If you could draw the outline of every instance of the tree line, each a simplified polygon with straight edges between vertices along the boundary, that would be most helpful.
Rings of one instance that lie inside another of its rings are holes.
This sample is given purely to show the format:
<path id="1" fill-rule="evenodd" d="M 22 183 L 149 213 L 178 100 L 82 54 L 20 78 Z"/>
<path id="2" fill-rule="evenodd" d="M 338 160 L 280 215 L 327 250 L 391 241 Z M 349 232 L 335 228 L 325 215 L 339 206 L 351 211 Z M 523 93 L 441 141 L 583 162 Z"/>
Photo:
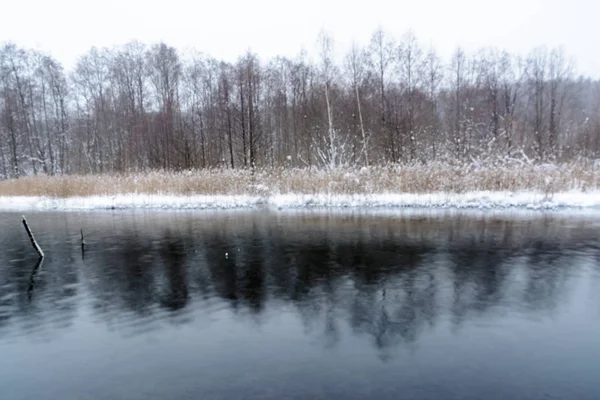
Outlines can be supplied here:
<path id="1" fill-rule="evenodd" d="M 0 47 L 0 177 L 13 178 L 28 174 L 99 173 L 157 169 L 307 167 L 369 166 L 394 163 L 519 160 L 555 162 L 600 156 L 600 82 L 578 75 L 562 49 L 535 48 L 525 58 L 489 47 L 469 55 L 459 47 L 449 60 L 442 60 L 433 48 L 425 48 L 411 31 L 396 39 L 379 28 L 365 46 L 353 45 L 341 61 L 335 57 L 334 40 L 323 32 L 318 39 L 318 54 L 311 58 L 305 51 L 293 59 L 280 57 L 265 61 L 249 51 L 232 64 L 198 53 L 184 54 L 162 42 L 148 46 L 137 41 L 113 48 L 93 48 L 79 59 L 70 73 L 52 56 L 9 43 Z"/>

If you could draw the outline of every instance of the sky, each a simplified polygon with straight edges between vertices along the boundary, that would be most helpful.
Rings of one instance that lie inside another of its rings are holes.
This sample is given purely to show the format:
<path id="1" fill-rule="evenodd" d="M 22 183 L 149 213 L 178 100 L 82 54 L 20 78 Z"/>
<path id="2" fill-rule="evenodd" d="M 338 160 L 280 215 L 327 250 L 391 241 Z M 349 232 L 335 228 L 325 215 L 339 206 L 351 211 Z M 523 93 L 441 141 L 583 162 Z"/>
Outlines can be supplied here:
<path id="1" fill-rule="evenodd" d="M 0 43 L 9 41 L 25 47 L 49 52 L 70 70 L 77 59 L 92 47 L 110 47 L 134 40 L 150 43 L 163 41 L 183 51 L 194 49 L 227 61 L 233 61 L 250 49 L 264 59 L 280 55 L 294 58 L 302 49 L 316 55 L 316 38 L 322 29 L 333 37 L 338 56 L 344 53 L 354 41 L 365 46 L 378 26 L 398 40 L 411 29 L 424 46 L 433 46 L 446 61 L 459 45 L 470 53 L 486 45 L 524 55 L 536 46 L 563 47 L 568 57 L 574 60 L 579 73 L 600 79 L 599 25 L 600 1 L 596 0 L 394 0 L 305 0 L 292 2 L 279 0 L 216 0 L 210 1 L 156 0 L 6 0 L 2 6 L 2 19 L 0 23 Z"/>

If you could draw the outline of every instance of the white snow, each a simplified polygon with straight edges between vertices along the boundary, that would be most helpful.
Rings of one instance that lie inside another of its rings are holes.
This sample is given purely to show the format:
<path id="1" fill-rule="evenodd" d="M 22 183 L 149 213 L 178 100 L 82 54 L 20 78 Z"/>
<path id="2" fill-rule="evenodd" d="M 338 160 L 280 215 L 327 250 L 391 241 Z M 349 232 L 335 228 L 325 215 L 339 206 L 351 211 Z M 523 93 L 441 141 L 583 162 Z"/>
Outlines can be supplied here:
<path id="1" fill-rule="evenodd" d="M 12 211 L 37 209 L 42 210 L 82 210 L 105 209 L 229 209 L 254 206 L 261 203 L 261 198 L 250 196 L 225 196 L 221 195 L 207 196 L 154 195 L 134 194 L 130 195 L 75 197 L 64 198 L 9 196 L 0 197 L 0 210 Z"/>
<path id="2" fill-rule="evenodd" d="M 83 210 L 106 209 L 224 209 L 265 207 L 273 207 L 279 209 L 320 208 L 397 208 L 401 207 L 424 208 L 499 209 L 515 208 L 524 209 L 560 209 L 565 208 L 588 209 L 600 209 L 600 191 L 588 192 L 574 191 L 549 194 L 538 192 L 501 192 L 475 191 L 460 194 L 454 193 L 411 194 L 393 193 L 345 195 L 317 194 L 278 194 L 264 197 L 243 195 L 196 195 L 192 196 L 170 195 L 143 195 L 139 194 L 125 195 L 60 198 L 40 197 L 20 197 L 0 196 L 0 210 L 11 211 L 36 210 Z"/>
<path id="3" fill-rule="evenodd" d="M 556 193 L 552 195 L 536 192 L 499 192 L 477 191 L 458 194 L 454 193 L 404 194 L 340 195 L 280 195 L 270 198 L 268 202 L 280 208 L 325 207 L 382 207 L 449 208 L 514 208 L 537 209 L 576 208 L 587 208 L 600 207 L 600 191 L 591 193 L 573 192 Z"/>

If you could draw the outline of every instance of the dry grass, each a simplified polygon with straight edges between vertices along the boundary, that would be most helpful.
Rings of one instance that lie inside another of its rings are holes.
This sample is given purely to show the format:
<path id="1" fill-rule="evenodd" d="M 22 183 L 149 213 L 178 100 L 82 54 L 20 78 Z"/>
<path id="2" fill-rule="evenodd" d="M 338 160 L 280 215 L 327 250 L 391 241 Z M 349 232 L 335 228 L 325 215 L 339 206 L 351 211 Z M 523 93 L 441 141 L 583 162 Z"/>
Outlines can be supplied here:
<path id="1" fill-rule="evenodd" d="M 600 188 L 600 175 L 591 163 L 580 162 L 571 164 L 549 165 L 525 165 L 517 164 L 488 166 L 435 164 L 328 170 L 314 169 L 276 169 L 253 172 L 246 170 L 204 170 L 177 172 L 154 171 L 145 173 L 59 176 L 34 176 L 0 182 L 0 196 L 40 196 L 59 197 L 128 194 L 236 194 L 267 195 L 273 193 L 299 193 L 310 194 L 321 193 L 344 194 L 383 193 L 431 193 L 440 191 L 454 193 L 479 190 L 504 191 L 536 190 L 551 193 L 575 189 L 585 191 Z"/>

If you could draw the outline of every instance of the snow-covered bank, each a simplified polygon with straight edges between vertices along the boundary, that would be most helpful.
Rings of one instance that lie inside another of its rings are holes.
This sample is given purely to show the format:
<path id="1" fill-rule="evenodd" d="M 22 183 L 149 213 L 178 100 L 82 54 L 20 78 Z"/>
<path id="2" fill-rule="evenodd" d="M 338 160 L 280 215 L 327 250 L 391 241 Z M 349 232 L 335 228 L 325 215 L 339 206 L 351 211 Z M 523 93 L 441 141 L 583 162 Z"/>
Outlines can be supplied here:
<path id="1" fill-rule="evenodd" d="M 342 207 L 374 208 L 387 207 L 450 208 L 523 208 L 532 209 L 579 208 L 600 208 L 600 192 L 589 193 L 573 192 L 558 193 L 553 195 L 531 192 L 514 193 L 510 192 L 498 192 L 479 191 L 466 193 L 398 194 L 391 193 L 383 194 L 361 195 L 280 195 L 270 198 L 268 203 L 280 208 L 329 207 L 337 208 Z"/>
<path id="2" fill-rule="evenodd" d="M 235 195 L 210 195 L 206 196 L 200 195 L 193 196 L 171 195 L 128 194 L 127 195 L 55 198 L 28 196 L 0 197 L 0 210 L 12 211 L 33 210 L 84 210 L 107 209 L 228 209 L 253 207 L 261 203 L 261 199 L 253 196 Z"/>
<path id="3" fill-rule="evenodd" d="M 505 192 L 476 191 L 464 193 L 435 193 L 427 194 L 393 193 L 348 195 L 310 194 L 279 194 L 267 196 L 237 195 L 195 195 L 191 196 L 173 195 L 144 195 L 140 194 L 108 196 L 73 197 L 61 198 L 18 196 L 8 196 L 0 197 L 0 210 L 9 211 L 40 210 L 83 210 L 106 209 L 225 209 L 266 207 L 280 209 L 323 208 L 396 208 L 403 207 L 426 208 L 497 209 L 515 208 L 528 209 L 560 209 L 564 208 L 591 209 L 596 208 L 600 210 L 600 191 L 587 192 L 575 191 L 550 194 L 535 192 Z"/>

